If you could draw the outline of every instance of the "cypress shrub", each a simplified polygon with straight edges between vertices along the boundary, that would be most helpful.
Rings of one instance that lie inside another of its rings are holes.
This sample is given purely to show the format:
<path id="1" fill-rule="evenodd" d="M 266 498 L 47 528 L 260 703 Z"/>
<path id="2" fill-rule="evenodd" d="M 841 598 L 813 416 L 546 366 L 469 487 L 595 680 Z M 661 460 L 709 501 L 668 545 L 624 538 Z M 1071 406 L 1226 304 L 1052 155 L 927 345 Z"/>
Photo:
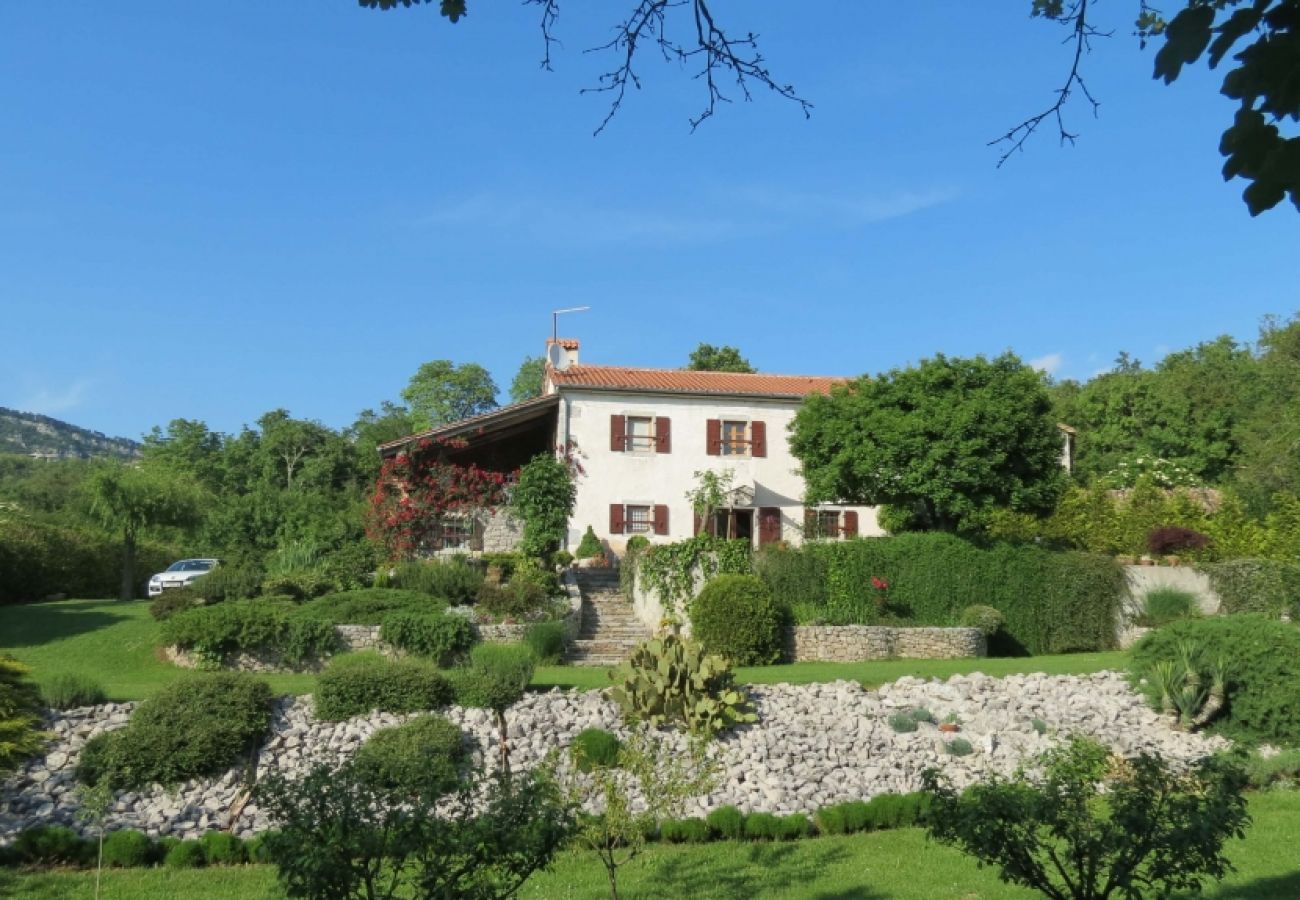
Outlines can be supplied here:
<path id="1" fill-rule="evenodd" d="M 375 653 L 358 653 L 334 659 L 320 675 L 315 696 L 315 712 L 320 719 L 338 721 L 376 711 L 403 713 L 425 711 L 443 708 L 452 701 L 452 688 L 446 677 L 431 663 L 417 659 L 387 659 Z"/>
<path id="2" fill-rule="evenodd" d="M 153 854 L 153 843 L 147 835 L 139 831 L 128 829 L 124 829 L 111 832 L 105 836 L 103 846 L 103 864 L 108 867 L 131 868 L 143 867 L 150 864 Z"/>
<path id="3" fill-rule="evenodd" d="M 782 646 L 781 628 L 785 617 L 773 598 L 771 591 L 761 579 L 752 575 L 724 574 L 709 581 L 689 606 L 693 637 L 703 644 L 707 651 L 721 656 L 735 665 L 766 665 L 776 662 L 780 657 Z"/>
<path id="4" fill-rule="evenodd" d="M 1202 660 L 1211 663 L 1222 660 L 1226 668 L 1226 708 L 1210 726 L 1233 737 L 1289 743 L 1300 741 L 1300 630 L 1296 626 L 1255 615 L 1246 615 L 1180 620 L 1148 634 L 1132 649 L 1132 671 L 1136 678 L 1147 677 L 1158 662 L 1180 660 L 1186 647 L 1194 648 Z M 1210 672 L 1201 672 L 1203 683 L 1209 684 Z"/>

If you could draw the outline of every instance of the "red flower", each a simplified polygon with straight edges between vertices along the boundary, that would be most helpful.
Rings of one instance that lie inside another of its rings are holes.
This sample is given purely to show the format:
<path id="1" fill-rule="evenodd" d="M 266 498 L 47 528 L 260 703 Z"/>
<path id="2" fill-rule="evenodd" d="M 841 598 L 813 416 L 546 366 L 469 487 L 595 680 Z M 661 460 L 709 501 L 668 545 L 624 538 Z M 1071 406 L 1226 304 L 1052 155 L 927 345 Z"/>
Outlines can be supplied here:
<path id="1" fill-rule="evenodd" d="M 872 576 L 871 581 L 873 587 L 878 590 L 883 591 L 888 589 L 888 583 L 883 579 L 876 576 Z"/>

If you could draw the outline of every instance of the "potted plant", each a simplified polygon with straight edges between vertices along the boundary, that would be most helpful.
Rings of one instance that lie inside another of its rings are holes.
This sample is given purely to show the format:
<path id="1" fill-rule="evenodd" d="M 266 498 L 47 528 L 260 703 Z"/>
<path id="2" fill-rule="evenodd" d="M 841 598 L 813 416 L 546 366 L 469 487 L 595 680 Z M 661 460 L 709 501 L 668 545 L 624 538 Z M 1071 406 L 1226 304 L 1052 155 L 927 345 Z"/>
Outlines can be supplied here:
<path id="1" fill-rule="evenodd" d="M 960 719 L 955 712 L 949 712 L 938 726 L 940 732 L 953 733 L 959 732 L 961 727 L 960 723 Z"/>

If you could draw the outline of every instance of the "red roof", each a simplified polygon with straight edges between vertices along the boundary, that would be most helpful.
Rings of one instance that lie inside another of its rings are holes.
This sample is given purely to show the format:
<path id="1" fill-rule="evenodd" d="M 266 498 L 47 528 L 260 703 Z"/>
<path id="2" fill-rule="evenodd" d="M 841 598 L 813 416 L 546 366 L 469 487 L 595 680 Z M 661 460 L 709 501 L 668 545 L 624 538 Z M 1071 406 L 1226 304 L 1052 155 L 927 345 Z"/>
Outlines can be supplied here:
<path id="1" fill-rule="evenodd" d="M 562 348 L 568 350 L 578 350 L 580 345 L 579 340 L 567 338 L 559 338 L 555 340 L 547 343 L 556 343 Z"/>
<path id="2" fill-rule="evenodd" d="M 829 393 L 832 385 L 847 384 L 851 379 L 842 377 L 756 374 L 588 365 L 577 365 L 562 371 L 548 368 L 548 377 L 558 387 L 593 388 L 597 389 L 698 394 L 744 395 L 801 398 L 812 393 Z"/>

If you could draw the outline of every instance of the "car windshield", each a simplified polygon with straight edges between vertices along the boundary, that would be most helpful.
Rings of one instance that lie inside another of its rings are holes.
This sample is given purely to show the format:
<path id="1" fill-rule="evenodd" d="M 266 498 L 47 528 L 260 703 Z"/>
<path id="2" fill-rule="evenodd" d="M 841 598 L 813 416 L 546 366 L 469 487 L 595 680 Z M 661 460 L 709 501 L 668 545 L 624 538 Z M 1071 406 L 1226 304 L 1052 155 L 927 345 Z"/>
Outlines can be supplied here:
<path id="1" fill-rule="evenodd" d="M 171 565 L 166 571 L 171 572 L 200 571 L 209 571 L 212 567 L 212 562 L 207 560 L 182 560 Z"/>

